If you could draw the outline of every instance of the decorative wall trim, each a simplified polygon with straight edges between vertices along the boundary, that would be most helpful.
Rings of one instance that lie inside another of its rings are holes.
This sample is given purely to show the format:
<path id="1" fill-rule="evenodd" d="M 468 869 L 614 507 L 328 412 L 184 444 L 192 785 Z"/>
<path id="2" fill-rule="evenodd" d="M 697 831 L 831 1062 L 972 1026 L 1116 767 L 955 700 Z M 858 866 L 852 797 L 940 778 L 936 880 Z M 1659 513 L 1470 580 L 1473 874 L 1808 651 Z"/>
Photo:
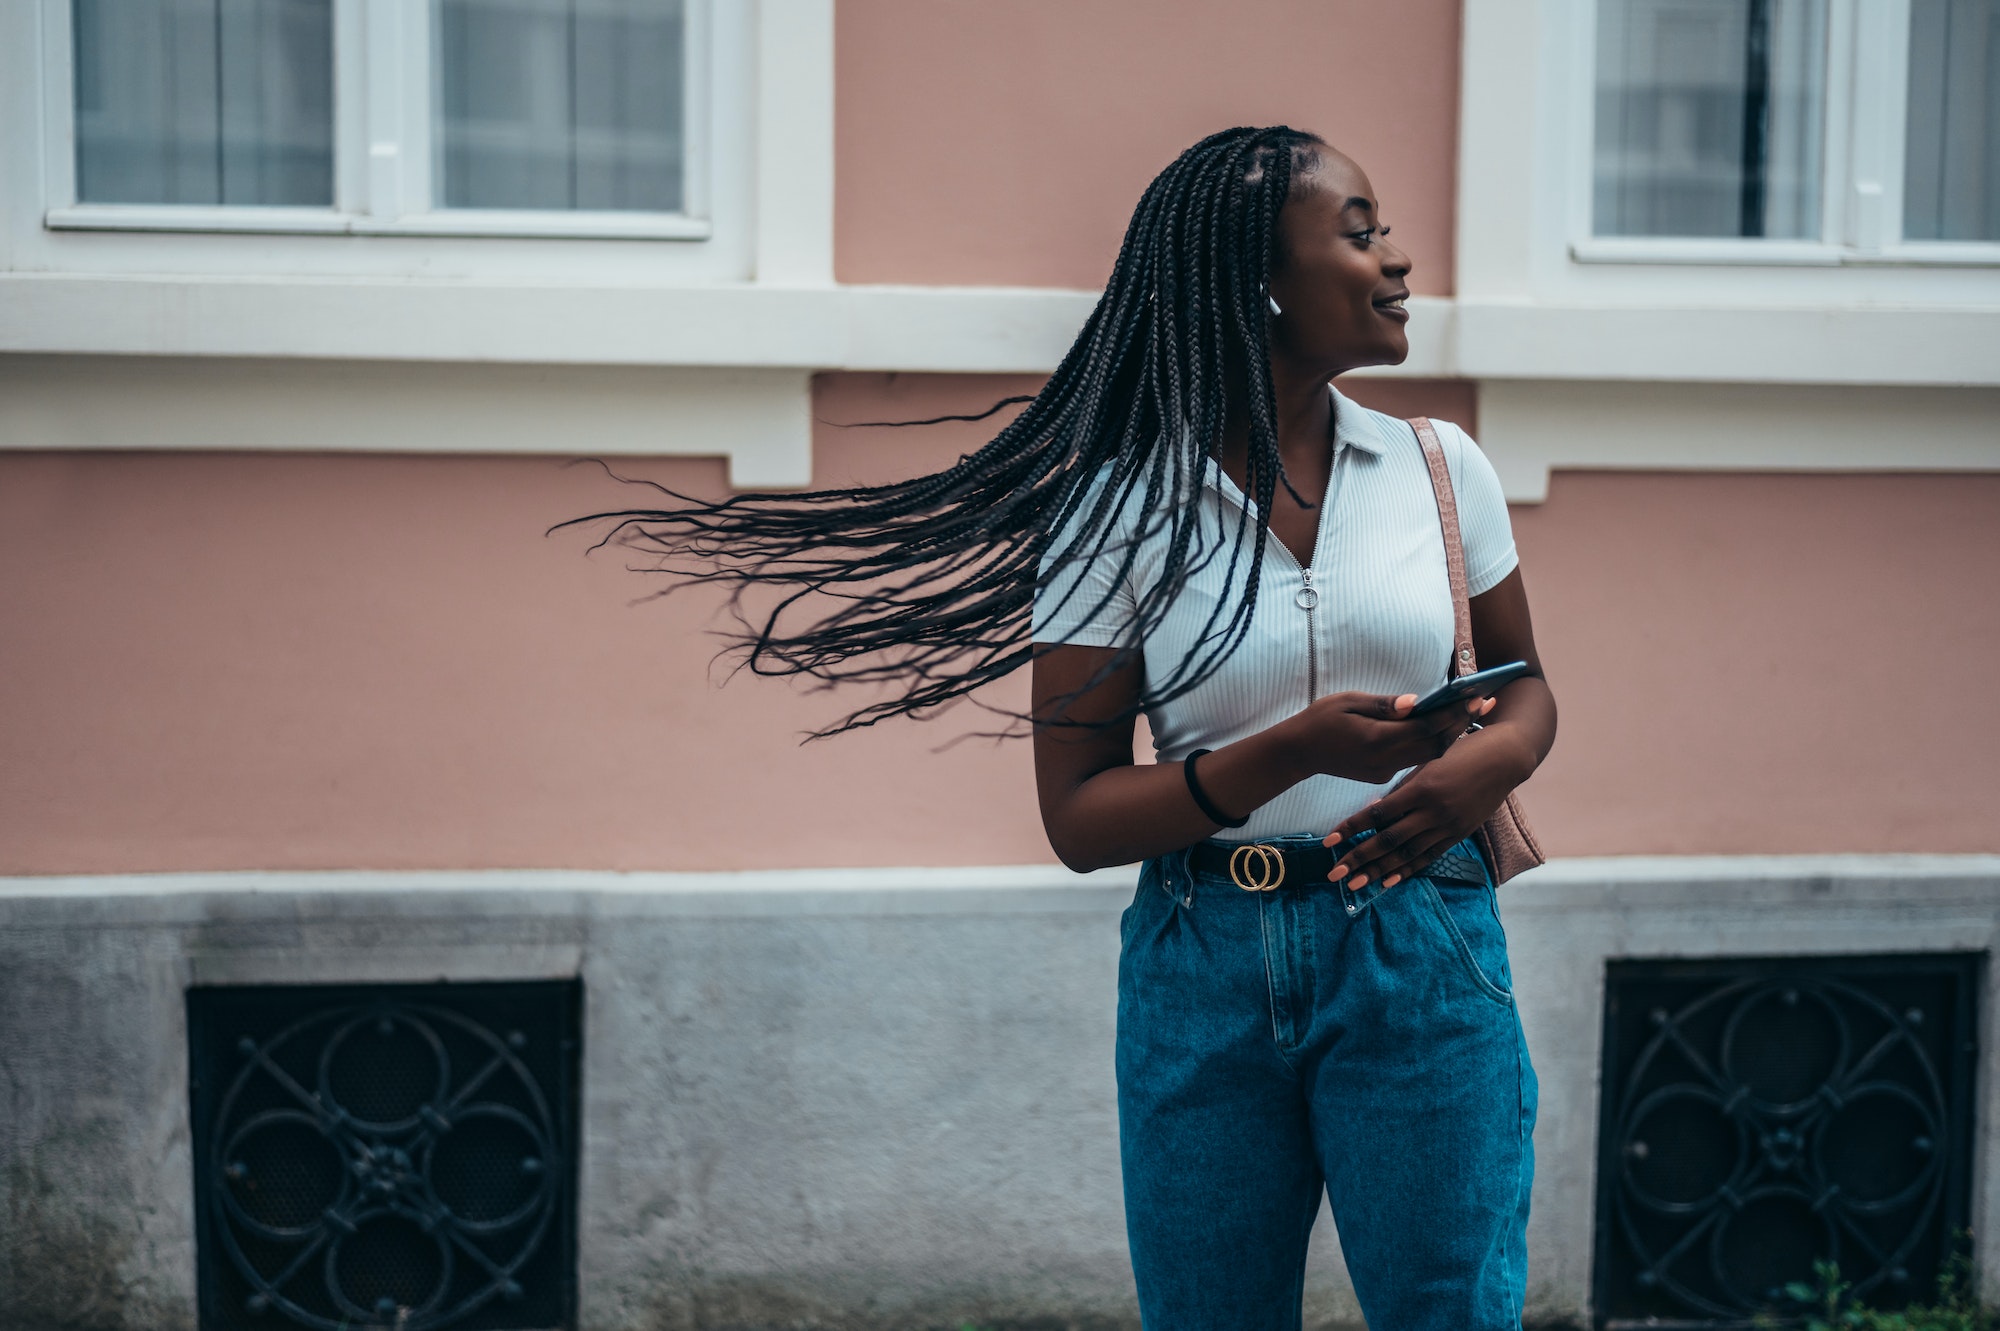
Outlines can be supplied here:
<path id="1" fill-rule="evenodd" d="M 608 286 L 328 279 L 89 276 L 18 272 L 0 275 L 0 352 L 1003 373 L 1048 373 L 1060 360 L 1097 301 L 1096 292 L 1021 288 L 845 286 L 807 280 L 823 259 L 803 231 L 777 250 L 773 265 L 796 281 L 706 286 Z M 1986 351 L 2000 341 L 2000 306 L 1969 308 L 1551 304 L 1509 300 L 1413 298 L 1412 353 L 1404 365 L 1368 373 L 1418 377 L 1951 386 L 2000 386 L 2000 360 Z"/>
<path id="2" fill-rule="evenodd" d="M 739 488 L 797 488 L 811 481 L 811 374 L 797 369 L 561 365 L 526 368 L 504 365 L 284 360 L 35 356 L 0 358 L 0 447 L 25 450 L 188 450 L 679 456 L 727 457 L 731 484 Z"/>
<path id="3" fill-rule="evenodd" d="M 833 280 L 834 142 L 835 81 L 833 0 L 760 0 L 757 19 L 756 158 L 756 277 L 759 282 L 786 285 L 827 285 Z"/>
<path id="4" fill-rule="evenodd" d="M 2000 388 L 1969 389 L 1486 379 L 1480 385 L 1478 438 L 1513 502 L 1538 503 L 1546 499 L 1553 469 L 1596 469 L 1808 471 L 1989 471 L 2000 467 Z"/>
<path id="5" fill-rule="evenodd" d="M 337 914 L 352 899 L 359 913 L 378 914 L 386 908 L 381 898 L 452 897 L 483 893 L 516 898 L 533 914 L 573 904 L 581 893 L 626 900 L 650 897 L 683 902 L 696 899 L 725 914 L 759 915 L 794 905 L 776 898 L 815 893 L 840 914 L 853 905 L 933 913 L 946 901 L 956 910 L 1100 909 L 1104 892 L 1130 893 L 1137 880 L 1136 865 L 1078 874 L 1056 865 L 1019 865 L 626 872 L 570 869 L 225 871 L 0 877 L 0 900 L 12 914 L 39 900 L 60 906 L 86 900 L 144 899 L 157 904 L 143 915 L 149 923 L 175 918 L 182 906 L 201 895 L 311 894 L 316 908 Z M 1749 856 L 1618 856 L 1557 858 L 1509 883 L 1501 893 L 1510 910 L 1569 912 L 1621 904 L 1620 889 L 1675 885 L 1680 904 L 1743 907 L 1797 895 L 1893 911 L 1899 902 L 1873 890 L 1884 882 L 1925 884 L 1926 900 L 1936 902 L 1938 892 L 1961 888 L 1966 903 L 2000 905 L 2000 855 L 1833 854 Z M 2000 929 L 1999 917 L 1988 917 L 1982 927 Z"/>
<path id="6" fill-rule="evenodd" d="M 811 370 L 787 367 L 323 361 L 261 357 L 0 355 L 0 450 L 213 450 L 728 457 L 732 485 L 788 489 L 810 483 L 812 461 Z M 1515 503 L 1545 500 L 1551 471 L 1562 468 L 1858 471 L 1984 471 L 1999 468 L 2000 389 L 1501 379 L 1480 381 L 1478 437 Z"/>

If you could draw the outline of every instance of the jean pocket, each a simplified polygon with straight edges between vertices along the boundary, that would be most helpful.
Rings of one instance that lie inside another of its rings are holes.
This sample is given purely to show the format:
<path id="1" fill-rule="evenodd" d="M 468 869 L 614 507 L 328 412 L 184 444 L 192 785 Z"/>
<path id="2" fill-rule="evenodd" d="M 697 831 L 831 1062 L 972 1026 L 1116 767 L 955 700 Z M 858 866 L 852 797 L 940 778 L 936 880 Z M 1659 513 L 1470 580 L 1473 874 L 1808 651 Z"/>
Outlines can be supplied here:
<path id="1" fill-rule="evenodd" d="M 1132 931 L 1138 920 L 1166 902 L 1179 903 L 1175 887 L 1176 856 L 1170 854 L 1142 861 L 1134 897 L 1121 916 L 1120 935 L 1123 942 L 1129 943 Z"/>
<path id="2" fill-rule="evenodd" d="M 1439 883 L 1463 884 L 1486 886 L 1490 881 L 1483 857 L 1475 841 L 1468 837 L 1436 857 L 1424 870 L 1424 875 Z"/>
<path id="3" fill-rule="evenodd" d="M 1474 986 L 1487 998 L 1511 1006 L 1513 999 L 1504 930 L 1499 919 L 1494 889 L 1483 879 L 1476 885 L 1426 877 L 1419 880 L 1423 893 Z"/>

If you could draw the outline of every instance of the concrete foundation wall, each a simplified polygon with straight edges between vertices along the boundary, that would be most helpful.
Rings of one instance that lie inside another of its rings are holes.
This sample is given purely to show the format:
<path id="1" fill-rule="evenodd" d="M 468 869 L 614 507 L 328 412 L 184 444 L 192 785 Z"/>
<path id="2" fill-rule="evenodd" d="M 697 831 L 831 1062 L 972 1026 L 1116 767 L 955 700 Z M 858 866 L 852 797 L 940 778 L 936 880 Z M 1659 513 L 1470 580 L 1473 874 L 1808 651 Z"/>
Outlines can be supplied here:
<path id="1" fill-rule="evenodd" d="M 624 876 L 582 873 L 202 875 L 8 881 L 0 891 L 0 1325 L 14 1331 L 83 1327 L 179 1331 L 193 1327 L 194 1256 L 184 991 L 190 985 L 581 977 L 585 988 L 580 1182 L 581 1326 L 589 1331 L 815 1326 L 1136 1325 L 1124 1243 L 1112 1072 L 1118 915 L 1133 891 L 1129 871 L 1083 878 L 1034 868 Z M 1546 1322 L 1588 1316 L 1603 962 L 1617 956 L 1708 956 L 1992 949 L 2000 938 L 2000 857 L 1567 860 L 1508 886 L 1502 896 L 1521 1008 L 1543 1087 L 1531 1251 L 1531 1316 Z M 1990 1279 L 2000 1268 L 2000 1191 L 1994 1180 L 1996 1051 L 1989 1037 L 1983 1054 L 1973 1218 Z M 1307 1288 L 1312 1325 L 1355 1325 L 1358 1315 L 1323 1215 Z"/>

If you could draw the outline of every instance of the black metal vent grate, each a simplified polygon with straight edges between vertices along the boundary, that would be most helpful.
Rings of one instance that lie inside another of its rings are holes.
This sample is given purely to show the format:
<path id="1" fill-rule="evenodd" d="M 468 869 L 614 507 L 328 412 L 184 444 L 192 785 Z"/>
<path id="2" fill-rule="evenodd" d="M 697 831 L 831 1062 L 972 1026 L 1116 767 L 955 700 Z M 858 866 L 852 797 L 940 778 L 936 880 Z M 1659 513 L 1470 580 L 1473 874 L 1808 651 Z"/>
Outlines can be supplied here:
<path id="1" fill-rule="evenodd" d="M 1651 1319 L 1688 1325 L 1742 1323 L 1761 1310 L 1786 1308 L 1781 1288 L 1789 1281 L 1811 1281 L 1814 1261 L 1833 1259 L 1862 1298 L 1892 1308 L 1933 1290 L 1939 1265 L 1968 1219 L 1976 999 L 1982 956 L 1962 953 L 1907 956 L 1611 963 L 1607 979 L 1594 1302 L 1599 1325 L 1641 1324 Z"/>
<path id="2" fill-rule="evenodd" d="M 575 1220 L 576 1104 L 581 988 L 576 982 L 197 989 L 188 992 L 201 1326 L 207 1331 L 365 1331 L 497 1331 L 573 1327 L 575 1320 Z"/>

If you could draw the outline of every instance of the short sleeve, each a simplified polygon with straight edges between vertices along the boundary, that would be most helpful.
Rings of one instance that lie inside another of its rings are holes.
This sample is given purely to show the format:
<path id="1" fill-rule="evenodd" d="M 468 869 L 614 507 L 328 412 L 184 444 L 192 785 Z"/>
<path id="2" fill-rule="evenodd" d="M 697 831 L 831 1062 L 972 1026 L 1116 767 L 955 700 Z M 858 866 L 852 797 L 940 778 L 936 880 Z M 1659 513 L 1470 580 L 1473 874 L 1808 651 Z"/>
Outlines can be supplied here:
<path id="1" fill-rule="evenodd" d="M 1038 573 L 1047 581 L 1038 581 L 1031 616 L 1033 642 L 1116 648 L 1128 640 L 1138 607 L 1128 579 L 1119 576 L 1131 535 L 1123 510 L 1112 515 L 1108 534 L 1094 554 L 1085 550 L 1052 577 L 1048 574 L 1058 552 L 1066 549 L 1111 473 L 1108 463 L 1093 483 L 1092 490 L 1044 555 Z"/>
<path id="2" fill-rule="evenodd" d="M 1462 429 L 1445 421 L 1436 423 L 1452 470 L 1467 571 L 1468 595 L 1478 596 L 1501 582 L 1519 564 L 1507 504 L 1497 473 L 1478 445 Z"/>

